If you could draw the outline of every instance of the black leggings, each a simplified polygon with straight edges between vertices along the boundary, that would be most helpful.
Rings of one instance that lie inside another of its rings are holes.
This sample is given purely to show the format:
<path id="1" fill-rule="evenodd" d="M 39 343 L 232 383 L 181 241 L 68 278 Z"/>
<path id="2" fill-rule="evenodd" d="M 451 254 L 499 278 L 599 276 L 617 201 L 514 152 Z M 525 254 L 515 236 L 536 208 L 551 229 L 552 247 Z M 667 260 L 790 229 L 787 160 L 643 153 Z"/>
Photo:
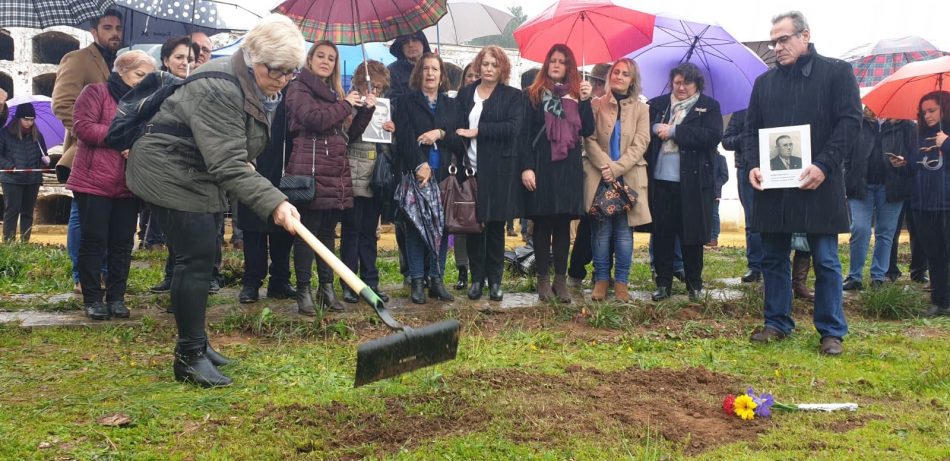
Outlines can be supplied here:
<path id="1" fill-rule="evenodd" d="M 23 185 L 2 183 L 2 188 L 4 199 L 3 236 L 5 241 L 14 241 L 18 220 L 20 225 L 21 242 L 29 242 L 32 228 L 34 210 L 37 199 L 40 184 Z"/>
<path id="2" fill-rule="evenodd" d="M 553 252 L 554 271 L 555 275 L 566 275 L 569 249 L 570 245 L 570 216 L 564 215 L 555 215 L 551 216 L 536 216 L 532 218 L 534 223 L 533 244 L 535 252 L 537 275 L 549 275 L 550 267 L 550 256 Z"/>
<path id="3" fill-rule="evenodd" d="M 930 278 L 932 290 L 931 295 L 931 304 L 941 308 L 950 308 L 950 265 L 950 226 L 950 211 L 928 211 L 912 210 L 913 218 L 917 227 L 918 237 L 922 244 L 927 257 L 930 274 Z"/>
<path id="4" fill-rule="evenodd" d="M 467 248 L 467 254 L 471 268 L 472 280 L 476 282 L 481 282 L 487 277 L 490 284 L 501 283 L 503 274 L 504 264 L 505 236 L 505 221 L 492 221 L 486 223 L 483 232 L 478 234 L 469 234 L 465 236 L 465 244 Z"/>
<path id="5" fill-rule="evenodd" d="M 294 266 L 297 282 L 297 287 L 309 287 L 312 271 L 312 265 L 315 257 L 317 259 L 318 277 L 320 284 L 333 283 L 333 272 L 329 265 L 320 258 L 301 237 L 297 236 L 293 245 L 294 253 Z M 341 214 L 339 210 L 305 210 L 299 210 L 301 217 L 301 223 L 311 232 L 332 252 L 334 251 L 335 229 L 340 220 Z"/>
<path id="6" fill-rule="evenodd" d="M 179 335 L 178 346 L 181 351 L 191 351 L 203 348 L 207 340 L 205 329 L 206 310 L 217 245 L 217 236 L 218 222 L 214 213 L 199 213 L 174 210 L 152 205 L 152 213 L 165 231 L 168 242 L 175 250 L 175 256 L 171 290 L 171 302 L 175 309 L 175 317 Z"/>
<path id="7" fill-rule="evenodd" d="M 103 293 L 99 284 L 105 257 L 107 269 L 105 302 L 123 300 L 126 291 L 139 204 L 136 198 L 111 198 L 75 192 L 74 196 L 78 205 L 81 233 L 78 257 L 78 267 L 84 303 L 101 302 Z"/>

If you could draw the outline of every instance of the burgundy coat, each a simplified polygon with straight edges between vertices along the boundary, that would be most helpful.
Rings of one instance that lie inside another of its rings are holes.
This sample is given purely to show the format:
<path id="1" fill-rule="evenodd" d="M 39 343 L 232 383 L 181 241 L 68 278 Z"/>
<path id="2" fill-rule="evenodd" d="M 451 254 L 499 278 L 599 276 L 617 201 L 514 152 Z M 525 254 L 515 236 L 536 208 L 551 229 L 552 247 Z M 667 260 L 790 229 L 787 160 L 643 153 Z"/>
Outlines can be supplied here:
<path id="1" fill-rule="evenodd" d="M 73 116 L 74 133 L 78 139 L 78 146 L 71 173 L 67 182 L 67 188 L 75 192 L 111 198 L 132 198 L 133 194 L 126 185 L 125 173 L 126 159 L 121 156 L 120 152 L 107 146 L 103 142 L 116 112 L 117 103 L 109 93 L 107 82 L 87 85 L 82 91 L 76 100 Z"/>
<path id="2" fill-rule="evenodd" d="M 347 209 L 353 206 L 352 180 L 347 154 L 348 138 L 359 138 L 371 119 L 374 109 L 358 108 L 347 133 L 344 133 L 344 123 L 354 112 L 349 103 L 339 100 L 329 86 L 307 69 L 303 69 L 297 79 L 288 85 L 286 105 L 290 136 L 293 140 L 290 158 L 286 169 L 287 174 L 304 176 L 313 174 L 316 183 L 314 200 L 305 208 L 313 210 L 324 209 Z"/>

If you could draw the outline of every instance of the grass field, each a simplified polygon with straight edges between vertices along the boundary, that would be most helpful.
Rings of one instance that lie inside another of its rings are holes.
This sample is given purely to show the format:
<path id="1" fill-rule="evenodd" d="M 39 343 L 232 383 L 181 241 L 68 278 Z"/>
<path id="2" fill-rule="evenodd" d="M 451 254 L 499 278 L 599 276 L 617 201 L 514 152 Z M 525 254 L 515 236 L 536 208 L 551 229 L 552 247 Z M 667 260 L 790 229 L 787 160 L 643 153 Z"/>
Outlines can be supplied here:
<path id="1" fill-rule="evenodd" d="M 452 316 L 464 325 L 457 360 L 359 388 L 351 388 L 356 345 L 386 332 L 365 308 L 314 320 L 293 315 L 293 301 L 267 301 L 239 306 L 231 294 L 213 297 L 208 320 L 213 344 L 238 363 L 223 369 L 236 383 L 227 389 L 204 390 L 174 382 L 170 371 L 175 327 L 163 310 L 166 300 L 145 291 L 160 279 L 163 254 L 135 252 L 130 288 L 135 324 L 74 328 L 24 329 L 12 324 L 0 327 L 0 459 L 649 459 L 950 459 L 950 319 L 917 318 L 929 299 L 920 286 L 902 281 L 846 299 L 850 331 L 842 357 L 819 357 L 809 304 L 795 301 L 798 329 L 788 341 L 766 346 L 751 345 L 747 337 L 761 322 L 761 285 L 738 286 L 732 299 L 689 304 L 682 295 L 662 303 L 584 303 L 579 293 L 571 305 L 544 305 L 505 310 L 483 308 L 487 304 L 456 300 L 452 308 L 395 314 L 414 326 Z M 70 291 L 69 260 L 62 248 L 0 245 L 0 310 L 78 311 L 79 300 L 50 301 L 48 295 Z M 719 406 L 725 394 L 744 392 L 748 386 L 771 392 L 783 403 L 854 402 L 861 406 L 855 413 L 777 413 L 770 419 L 742 420 L 724 414 Z M 707 252 L 705 277 L 713 288 L 726 285 L 717 279 L 740 276 L 744 269 L 743 249 L 725 248 Z M 382 255 L 383 285 L 404 298 L 394 253 Z M 631 284 L 633 290 L 653 289 L 644 253 L 637 250 Z M 237 253 L 226 253 L 224 274 L 233 285 L 242 271 Z M 506 292 L 532 291 L 533 281 L 513 276 L 505 281 Z M 9 296 L 14 293 L 36 293 L 36 298 Z M 452 262 L 446 280 L 455 281 Z"/>

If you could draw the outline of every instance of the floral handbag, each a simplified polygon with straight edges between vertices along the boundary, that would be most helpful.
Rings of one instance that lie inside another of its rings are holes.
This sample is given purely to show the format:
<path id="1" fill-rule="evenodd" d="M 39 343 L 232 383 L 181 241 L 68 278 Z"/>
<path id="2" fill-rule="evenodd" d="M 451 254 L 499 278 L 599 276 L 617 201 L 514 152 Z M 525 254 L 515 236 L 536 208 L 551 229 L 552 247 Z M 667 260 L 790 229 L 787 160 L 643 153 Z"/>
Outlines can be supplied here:
<path id="1" fill-rule="evenodd" d="M 638 197 L 638 193 L 622 182 L 621 178 L 613 182 L 609 182 L 601 181 L 596 192 L 592 205 L 589 211 L 589 215 L 599 220 L 603 220 L 619 213 L 625 213 L 633 208 L 637 201 Z"/>

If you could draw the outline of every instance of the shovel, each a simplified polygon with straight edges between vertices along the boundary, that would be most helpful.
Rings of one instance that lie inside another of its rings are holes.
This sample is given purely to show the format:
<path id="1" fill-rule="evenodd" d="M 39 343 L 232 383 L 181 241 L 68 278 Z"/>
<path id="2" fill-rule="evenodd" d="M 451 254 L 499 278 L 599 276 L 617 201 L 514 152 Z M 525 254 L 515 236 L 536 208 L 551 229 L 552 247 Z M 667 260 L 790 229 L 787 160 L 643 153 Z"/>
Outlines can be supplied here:
<path id="1" fill-rule="evenodd" d="M 372 307 L 385 325 L 397 333 L 363 343 L 357 348 L 357 363 L 354 387 L 360 386 L 455 358 L 458 346 L 460 325 L 457 320 L 446 320 L 419 328 L 412 328 L 396 321 L 373 290 L 355 274 L 327 248 L 301 223 L 295 220 L 294 230 L 332 269 L 347 285 Z"/>

